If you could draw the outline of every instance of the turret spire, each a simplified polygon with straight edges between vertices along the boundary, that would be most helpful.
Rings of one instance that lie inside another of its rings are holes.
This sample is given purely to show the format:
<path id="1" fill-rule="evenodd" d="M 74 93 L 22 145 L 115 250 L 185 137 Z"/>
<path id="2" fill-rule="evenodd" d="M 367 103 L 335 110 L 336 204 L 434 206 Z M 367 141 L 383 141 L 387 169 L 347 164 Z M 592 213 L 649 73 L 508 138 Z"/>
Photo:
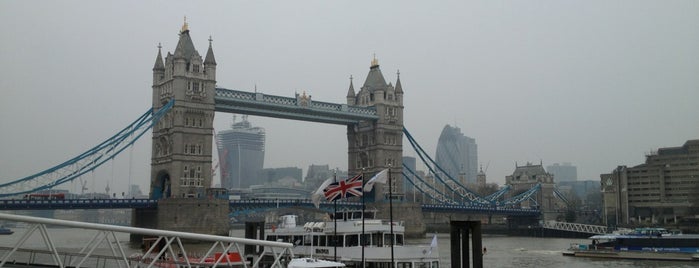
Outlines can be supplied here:
<path id="1" fill-rule="evenodd" d="M 350 75 L 350 84 L 347 95 L 348 98 L 352 98 L 355 97 L 355 92 L 353 86 L 353 77 L 354 76 Z"/>
<path id="2" fill-rule="evenodd" d="M 395 89 L 396 94 L 403 94 L 402 86 L 400 80 L 400 72 L 398 69 L 397 74 L 397 80 L 396 84 Z"/>
<path id="3" fill-rule="evenodd" d="M 153 71 L 159 70 L 163 70 L 165 69 L 162 57 L 161 50 L 162 47 L 160 43 L 159 43 L 157 47 L 158 47 L 158 54 L 156 58 L 155 65 L 154 63 Z"/>
<path id="4" fill-rule="evenodd" d="M 209 36 L 209 40 L 208 38 L 209 44 L 208 51 L 207 51 L 204 62 L 205 65 L 216 65 L 216 63 L 212 47 L 212 42 L 213 40 L 211 36 Z"/>

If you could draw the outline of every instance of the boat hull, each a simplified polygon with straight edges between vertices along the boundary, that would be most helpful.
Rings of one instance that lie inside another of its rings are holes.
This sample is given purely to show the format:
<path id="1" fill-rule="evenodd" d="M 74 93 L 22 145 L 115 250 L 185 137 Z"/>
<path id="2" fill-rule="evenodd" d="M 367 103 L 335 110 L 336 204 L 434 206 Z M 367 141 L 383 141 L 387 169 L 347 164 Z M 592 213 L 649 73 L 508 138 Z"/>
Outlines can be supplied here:
<path id="1" fill-rule="evenodd" d="M 565 256 L 599 258 L 629 259 L 644 260 L 660 260 L 683 261 L 699 261 L 699 253 L 694 254 L 692 253 L 664 252 L 642 251 L 621 251 L 599 250 L 585 250 L 581 251 L 569 250 L 562 253 Z"/>

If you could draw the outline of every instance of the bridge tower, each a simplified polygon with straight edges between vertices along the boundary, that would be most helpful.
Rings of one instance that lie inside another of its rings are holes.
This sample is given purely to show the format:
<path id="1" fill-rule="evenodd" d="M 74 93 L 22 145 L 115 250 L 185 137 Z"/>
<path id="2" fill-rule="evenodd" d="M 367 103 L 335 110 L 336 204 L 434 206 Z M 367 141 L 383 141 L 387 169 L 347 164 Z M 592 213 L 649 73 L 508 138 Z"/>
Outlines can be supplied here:
<path id="1" fill-rule="evenodd" d="M 556 199 L 553 192 L 555 187 L 554 178 L 552 174 L 545 171 L 542 164 L 536 165 L 528 162 L 526 165 L 522 166 L 517 165 L 512 175 L 506 176 L 506 184 L 512 187 L 506 197 L 510 198 L 531 188 L 537 184 L 541 185 L 540 191 L 533 196 L 534 202 L 528 200 L 521 203 L 522 207 L 532 207 L 537 205 L 541 211 L 543 220 L 555 220 L 560 215 L 557 211 L 564 206 Z"/>
<path id="2" fill-rule="evenodd" d="M 134 226 L 192 232 L 223 234 L 227 233 L 229 207 L 226 200 L 214 200 L 208 197 L 207 189 L 212 186 L 212 154 L 213 124 L 215 104 L 214 100 L 216 80 L 216 65 L 210 37 L 208 50 L 204 58 L 195 50 L 186 19 L 179 33 L 179 40 L 173 54 L 168 53 L 163 62 L 160 44 L 153 71 L 152 100 L 153 109 L 158 109 L 171 100 L 175 100 L 173 108 L 153 127 L 152 146 L 150 198 L 160 200 L 157 212 L 134 211 Z"/>
<path id="3" fill-rule="evenodd" d="M 353 83 L 351 79 L 347 97 L 347 104 L 366 107 L 371 106 L 375 107 L 379 118 L 376 122 L 363 121 L 356 125 L 352 125 L 347 127 L 348 149 L 348 168 L 349 174 L 357 174 L 363 171 L 369 177 L 386 168 L 391 168 L 392 186 L 394 199 L 402 199 L 403 195 L 402 189 L 402 156 L 403 102 L 403 93 L 399 73 L 395 88 L 391 83 L 387 83 L 379 67 L 378 61 L 375 57 L 371 63 L 370 70 L 361 89 L 355 94 Z M 373 197 L 375 201 L 388 200 L 388 185 L 377 185 L 375 193 Z"/>
<path id="4" fill-rule="evenodd" d="M 389 207 L 388 197 L 393 197 L 393 212 L 394 220 L 402 220 L 406 222 L 406 234 L 411 235 L 424 234 L 425 226 L 422 220 L 422 212 L 420 204 L 407 202 L 404 200 L 402 166 L 403 110 L 403 91 L 400 79 L 400 73 L 398 72 L 395 86 L 391 83 L 387 83 L 379 67 L 378 61 L 375 57 L 371 63 L 369 72 L 364 83 L 359 91 L 355 93 L 352 77 L 347 95 L 347 104 L 366 107 L 374 106 L 379 119 L 375 121 L 362 121 L 358 124 L 347 126 L 348 150 L 348 171 L 350 175 L 364 172 L 366 180 L 383 169 L 390 168 L 392 195 L 388 193 L 389 188 L 387 184 L 376 184 L 373 191 L 365 197 L 370 204 L 378 209 L 381 218 L 388 219 Z"/>

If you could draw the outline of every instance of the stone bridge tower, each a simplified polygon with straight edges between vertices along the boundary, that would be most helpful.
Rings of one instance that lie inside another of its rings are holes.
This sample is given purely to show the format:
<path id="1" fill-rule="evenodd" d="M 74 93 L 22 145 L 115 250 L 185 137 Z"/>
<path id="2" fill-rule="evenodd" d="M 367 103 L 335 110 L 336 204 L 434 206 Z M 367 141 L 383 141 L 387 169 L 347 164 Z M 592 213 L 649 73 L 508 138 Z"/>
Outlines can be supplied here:
<path id="1" fill-rule="evenodd" d="M 152 101 L 153 109 L 158 109 L 174 98 L 174 106 L 153 128 L 151 170 L 150 198 L 159 200 L 157 211 L 135 210 L 133 218 L 133 226 L 202 233 L 219 234 L 227 234 L 229 208 L 227 200 L 217 200 L 209 198 L 212 181 L 212 154 L 213 124 L 215 105 L 214 100 L 216 80 L 216 65 L 210 37 L 208 51 L 203 59 L 193 44 L 186 20 L 179 34 L 179 40 L 173 54 L 168 53 L 163 62 L 160 45 L 153 70 Z"/>
<path id="2" fill-rule="evenodd" d="M 366 181 L 383 169 L 390 168 L 392 194 L 389 195 L 389 188 L 387 184 L 376 184 L 373 190 L 365 196 L 368 205 L 377 208 L 381 219 L 389 219 L 390 205 L 392 203 L 393 219 L 397 221 L 405 221 L 406 235 L 417 237 L 424 235 L 425 227 L 423 220 L 420 204 L 404 201 L 402 166 L 403 110 L 403 90 L 398 72 L 395 86 L 391 83 L 386 83 L 379 67 L 378 61 L 374 58 L 371 63 L 370 69 L 365 81 L 359 92 L 355 93 L 353 84 L 351 80 L 347 95 L 347 105 L 366 106 L 375 106 L 379 120 L 373 122 L 365 121 L 347 127 L 348 149 L 348 169 L 350 176 L 364 171 Z M 387 202 L 390 195 L 392 202 Z"/>
<path id="3" fill-rule="evenodd" d="M 174 107 L 153 129 L 150 197 L 154 199 L 183 198 L 205 198 L 205 188 L 211 187 L 212 145 L 214 110 L 215 78 L 216 64 L 210 42 L 206 57 L 202 58 L 194 47 L 186 21 L 180 33 L 180 38 L 173 54 L 168 53 L 163 62 L 160 47 L 153 71 L 153 108 L 158 109 L 172 99 L 175 99 Z"/>
<path id="4" fill-rule="evenodd" d="M 367 180 L 372 176 L 382 170 L 391 167 L 392 196 L 399 201 L 403 197 L 402 186 L 402 164 L 403 92 L 400 80 L 399 72 L 395 87 L 391 83 L 387 84 L 379 67 L 378 61 L 375 57 L 371 63 L 370 70 L 361 89 L 355 94 L 353 83 L 351 80 L 347 96 L 347 105 L 365 106 L 375 106 L 379 119 L 374 122 L 362 121 L 358 125 L 348 126 L 347 132 L 348 142 L 348 170 L 350 175 L 357 174 L 363 171 Z M 369 199 L 379 202 L 388 198 L 388 185 L 377 184 L 376 189 L 373 196 L 368 196 Z"/>

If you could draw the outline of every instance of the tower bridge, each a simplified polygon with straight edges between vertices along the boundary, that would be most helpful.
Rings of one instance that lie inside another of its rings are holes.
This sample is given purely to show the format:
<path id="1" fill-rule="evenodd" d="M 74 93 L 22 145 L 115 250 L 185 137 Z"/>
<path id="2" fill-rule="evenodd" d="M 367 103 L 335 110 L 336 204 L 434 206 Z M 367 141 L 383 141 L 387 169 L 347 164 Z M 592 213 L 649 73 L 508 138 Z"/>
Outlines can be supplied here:
<path id="1" fill-rule="evenodd" d="M 153 68 L 152 109 L 131 125 L 100 145 L 58 166 L 28 177 L 0 185 L 0 197 L 10 197 L 47 189 L 73 180 L 116 156 L 152 126 L 152 149 L 149 200 L 111 201 L 101 200 L 16 200 L 0 202 L 0 209 L 24 209 L 133 208 L 132 224 L 137 227 L 215 234 L 227 234 L 229 214 L 244 208 L 256 209 L 281 205 L 267 202 L 249 203 L 212 198 L 212 167 L 213 121 L 215 112 L 236 113 L 339 125 L 346 127 L 348 146 L 348 173 L 371 175 L 388 168 L 391 178 L 406 178 L 401 162 L 403 153 L 402 141 L 404 134 L 433 174 L 438 174 L 427 161 L 431 160 L 404 127 L 403 104 L 404 93 L 398 72 L 395 84 L 386 82 L 376 58 L 372 61 L 365 80 L 357 92 L 351 77 L 346 96 L 346 103 L 334 103 L 319 101 L 304 93 L 286 97 L 221 88 L 216 85 L 217 67 L 211 38 L 204 58 L 194 47 L 186 22 L 181 30 L 175 51 L 164 55 L 160 45 Z M 436 188 L 423 180 L 411 181 L 421 192 L 437 202 L 424 205 L 398 201 L 395 219 L 406 220 L 408 231 L 425 229 L 420 216 L 422 211 L 442 213 L 448 212 L 535 217 L 539 212 L 535 209 L 526 210 L 509 207 L 531 198 L 539 186 L 504 201 L 491 197 L 480 197 L 452 178 L 442 178 L 436 175 L 441 186 Z M 368 202 L 387 214 L 388 198 L 402 200 L 403 179 L 391 179 L 388 185 L 377 184 L 367 196 Z M 292 202 L 280 202 L 287 206 L 309 206 L 310 202 L 296 200 Z"/>

